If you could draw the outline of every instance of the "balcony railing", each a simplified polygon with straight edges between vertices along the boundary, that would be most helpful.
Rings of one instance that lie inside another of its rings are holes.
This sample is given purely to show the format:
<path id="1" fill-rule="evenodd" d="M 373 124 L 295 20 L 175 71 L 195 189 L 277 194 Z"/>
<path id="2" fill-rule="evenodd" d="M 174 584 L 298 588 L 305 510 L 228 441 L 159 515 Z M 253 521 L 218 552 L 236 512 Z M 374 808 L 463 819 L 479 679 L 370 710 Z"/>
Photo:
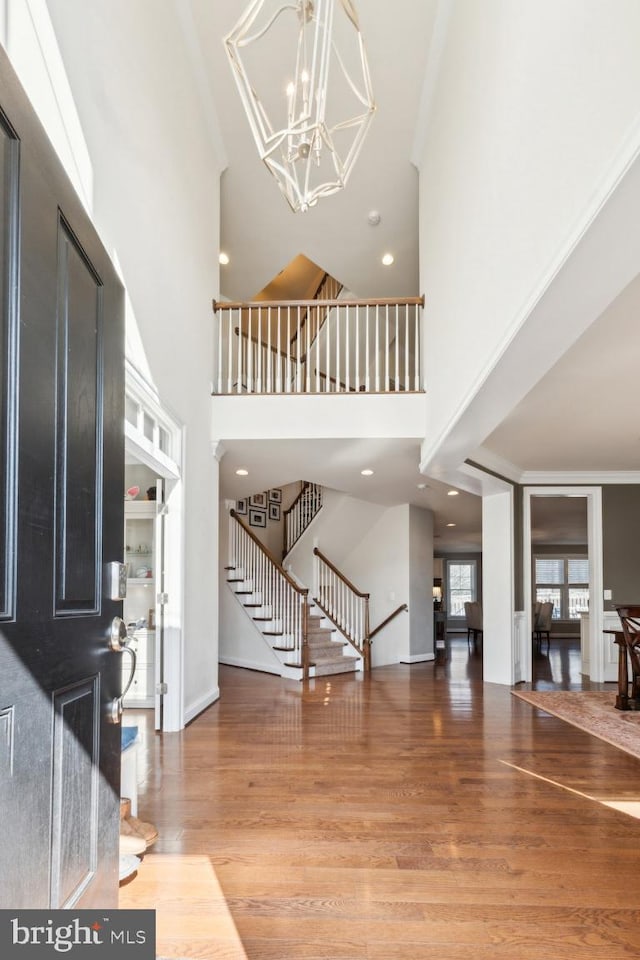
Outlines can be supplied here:
<path id="1" fill-rule="evenodd" d="M 213 302 L 216 321 L 217 366 L 214 392 L 218 394 L 308 394 L 417 392 L 422 390 L 420 362 L 423 298 L 402 298 L 390 300 L 314 300 L 287 302 Z"/>

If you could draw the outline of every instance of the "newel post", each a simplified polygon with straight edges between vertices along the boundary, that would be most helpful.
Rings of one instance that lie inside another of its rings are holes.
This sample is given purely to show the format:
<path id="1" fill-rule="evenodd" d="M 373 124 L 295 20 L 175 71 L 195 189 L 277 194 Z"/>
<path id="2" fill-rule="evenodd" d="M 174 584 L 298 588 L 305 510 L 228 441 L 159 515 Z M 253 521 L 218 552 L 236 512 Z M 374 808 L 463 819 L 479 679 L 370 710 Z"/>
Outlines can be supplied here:
<path id="1" fill-rule="evenodd" d="M 303 589 L 302 594 L 302 657 L 301 657 L 303 676 L 304 681 L 309 680 L 309 657 L 308 634 L 308 589 Z"/>
<path id="2" fill-rule="evenodd" d="M 363 648 L 364 658 L 364 672 L 370 673 L 371 669 L 371 647 L 369 613 L 369 601 L 370 595 L 366 594 L 364 599 L 365 609 L 365 614 L 364 625 L 365 631 Z"/>

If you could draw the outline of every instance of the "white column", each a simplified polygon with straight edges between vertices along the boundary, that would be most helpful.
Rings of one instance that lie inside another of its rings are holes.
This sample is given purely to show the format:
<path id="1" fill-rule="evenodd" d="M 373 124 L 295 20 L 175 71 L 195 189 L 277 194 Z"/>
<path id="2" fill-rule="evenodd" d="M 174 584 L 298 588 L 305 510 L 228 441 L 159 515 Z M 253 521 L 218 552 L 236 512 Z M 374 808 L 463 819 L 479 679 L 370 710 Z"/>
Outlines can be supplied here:
<path id="1" fill-rule="evenodd" d="M 515 679 L 514 673 L 515 669 L 513 647 L 514 615 L 514 594 L 513 491 L 508 491 L 483 496 L 482 522 L 483 542 L 483 586 L 482 595 L 483 617 L 483 681 L 511 685 Z"/>

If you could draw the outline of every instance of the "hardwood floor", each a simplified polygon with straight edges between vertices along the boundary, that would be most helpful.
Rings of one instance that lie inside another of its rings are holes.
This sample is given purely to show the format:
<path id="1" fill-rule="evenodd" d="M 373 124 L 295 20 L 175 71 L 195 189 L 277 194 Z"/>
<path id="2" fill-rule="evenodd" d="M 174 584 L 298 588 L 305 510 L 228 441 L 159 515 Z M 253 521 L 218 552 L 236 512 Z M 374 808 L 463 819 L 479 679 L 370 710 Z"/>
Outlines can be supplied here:
<path id="1" fill-rule="evenodd" d="M 155 821 L 161 834 L 131 883 L 121 888 L 121 907 L 149 906 L 157 909 L 158 955 L 246 960 L 548 960 L 615 960 L 640 956 L 638 893 L 640 820 L 602 805 L 605 799 L 640 799 L 640 766 L 634 758 L 512 697 L 506 687 L 480 683 L 480 657 L 468 654 L 465 636 L 452 640 L 450 661 L 375 669 L 369 679 L 333 675 L 308 685 L 229 667 L 220 668 L 221 699 L 180 734 L 155 735 L 147 727 L 148 711 L 127 713 L 144 727 L 140 785 L 140 816 Z M 566 670 L 565 683 L 579 684 L 575 669 L 559 662 L 549 670 Z"/>

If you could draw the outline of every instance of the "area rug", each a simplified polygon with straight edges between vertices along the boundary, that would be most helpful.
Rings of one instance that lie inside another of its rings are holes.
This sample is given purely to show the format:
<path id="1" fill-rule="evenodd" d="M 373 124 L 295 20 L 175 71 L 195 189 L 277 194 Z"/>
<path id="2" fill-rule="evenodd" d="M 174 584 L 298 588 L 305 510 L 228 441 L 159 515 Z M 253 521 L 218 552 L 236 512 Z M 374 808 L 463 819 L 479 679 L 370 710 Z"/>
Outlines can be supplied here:
<path id="1" fill-rule="evenodd" d="M 640 759 L 640 711 L 618 711 L 614 706 L 616 691 L 605 692 L 573 691 L 528 691 L 511 690 L 513 695 L 576 727 L 613 745 Z"/>

